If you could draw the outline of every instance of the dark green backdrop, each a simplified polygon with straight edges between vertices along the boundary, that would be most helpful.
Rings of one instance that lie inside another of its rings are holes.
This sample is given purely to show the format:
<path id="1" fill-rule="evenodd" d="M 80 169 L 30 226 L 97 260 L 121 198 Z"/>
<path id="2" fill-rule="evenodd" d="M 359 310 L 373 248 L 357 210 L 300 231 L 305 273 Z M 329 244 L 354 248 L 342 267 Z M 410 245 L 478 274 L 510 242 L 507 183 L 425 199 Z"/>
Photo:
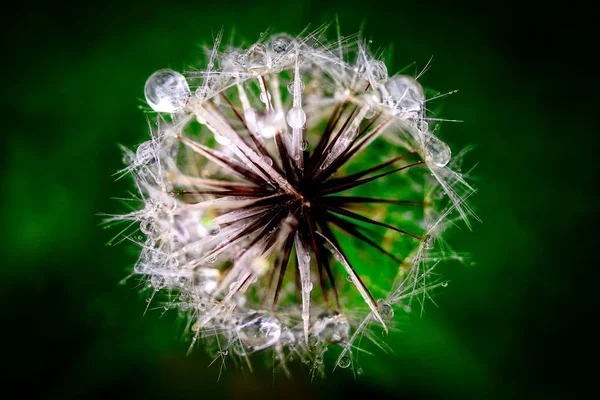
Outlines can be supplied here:
<path id="1" fill-rule="evenodd" d="M 344 398 L 374 395 L 427 398 L 569 398 L 585 381 L 587 368 L 580 363 L 587 353 L 594 311 L 584 311 L 594 296 L 591 270 L 598 202 L 594 128 L 588 126 L 596 109 L 586 100 L 594 94 L 595 66 L 588 54 L 594 47 L 583 44 L 592 28 L 586 21 L 587 12 L 574 6 L 501 4 L 473 7 L 455 2 L 423 4 L 415 1 L 380 2 L 351 0 L 332 2 L 310 0 L 267 4 L 195 1 L 173 5 L 154 1 L 105 4 L 42 5 L 29 3 L 3 13 L 2 129 L 2 265 L 3 374 L 23 392 L 34 390 L 54 398 L 127 397 L 132 398 Z M 117 143 L 133 146 L 146 138 L 146 123 L 141 110 L 145 77 L 160 67 L 183 69 L 199 58 L 199 44 L 211 43 L 211 35 L 222 27 L 252 41 L 265 29 L 298 33 L 310 22 L 314 26 L 333 20 L 337 11 L 344 35 L 356 32 L 364 21 L 364 32 L 377 45 L 393 47 L 392 71 L 414 61 L 422 68 L 433 54 L 433 64 L 422 83 L 442 91 L 461 89 L 444 102 L 443 117 L 465 120 L 460 124 L 446 124 L 440 134 L 456 149 L 468 144 L 479 145 L 467 161 L 479 164 L 476 170 L 480 192 L 472 201 L 484 223 L 474 225 L 474 232 L 454 230 L 451 238 L 457 249 L 471 252 L 475 266 L 447 265 L 442 271 L 453 283 L 438 296 L 439 309 L 430 305 L 424 317 L 387 340 L 397 353 L 363 359 L 364 374 L 356 382 L 344 370 L 312 383 L 300 373 L 292 380 L 273 378 L 270 370 L 243 374 L 230 367 L 217 383 L 218 370 L 200 350 L 189 356 L 174 315 L 152 312 L 143 317 L 145 303 L 132 285 L 118 285 L 136 256 L 132 248 L 104 246 L 114 232 L 100 229 L 98 213 L 124 210 L 109 197 L 124 195 L 131 181 L 115 182 L 112 174 L 122 165 Z"/>

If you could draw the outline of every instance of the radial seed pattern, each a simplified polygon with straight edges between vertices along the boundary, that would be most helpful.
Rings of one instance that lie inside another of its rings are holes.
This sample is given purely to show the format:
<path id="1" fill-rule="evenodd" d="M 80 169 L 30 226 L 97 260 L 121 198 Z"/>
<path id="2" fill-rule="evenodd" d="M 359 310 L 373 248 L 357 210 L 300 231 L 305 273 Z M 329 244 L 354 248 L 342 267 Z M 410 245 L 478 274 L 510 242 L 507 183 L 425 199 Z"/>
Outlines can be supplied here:
<path id="1" fill-rule="evenodd" d="M 132 239 L 142 247 L 134 272 L 145 277 L 153 300 L 177 309 L 188 319 L 192 346 L 202 343 L 218 357 L 229 357 L 250 366 L 250 353 L 274 350 L 276 366 L 287 372 L 287 361 L 295 357 L 312 366 L 314 371 L 322 371 L 324 353 L 332 347 L 339 348 L 336 366 L 345 368 L 353 364 L 359 338 L 364 336 L 381 345 L 373 330 L 395 328 L 399 316 L 393 310 L 408 310 L 413 300 L 422 305 L 431 288 L 444 284 L 431 273 L 440 260 L 462 257 L 450 250 L 440 237 L 454 210 L 467 224 L 471 213 L 464 201 L 474 190 L 455 169 L 458 157 L 451 158 L 450 148 L 433 134 L 428 123 L 425 92 L 415 78 L 403 75 L 388 76 L 386 65 L 368 52 L 366 43 L 354 36 L 326 43 L 321 30 L 296 38 L 283 33 L 263 38 L 248 48 L 221 48 L 219 35 L 209 55 L 206 69 L 183 73 L 160 69 L 147 80 L 145 92 L 147 102 L 158 115 L 151 127 L 151 140 L 140 144 L 135 152 L 125 150 L 127 168 L 122 171 L 133 175 L 144 208 L 129 214 L 113 217 L 111 221 L 133 220 L 121 237 Z M 128 232 L 138 226 L 143 236 Z"/>

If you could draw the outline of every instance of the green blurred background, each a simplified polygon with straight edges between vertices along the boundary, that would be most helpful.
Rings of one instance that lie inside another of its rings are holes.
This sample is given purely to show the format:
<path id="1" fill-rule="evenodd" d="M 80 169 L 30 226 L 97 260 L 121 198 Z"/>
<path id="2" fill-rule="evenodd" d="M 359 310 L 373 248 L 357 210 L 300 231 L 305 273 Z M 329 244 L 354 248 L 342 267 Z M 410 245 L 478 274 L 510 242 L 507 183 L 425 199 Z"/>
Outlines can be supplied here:
<path id="1" fill-rule="evenodd" d="M 586 20 L 587 12 L 572 4 L 568 7 L 500 3 L 474 7 L 460 2 L 367 2 L 352 0 L 330 2 L 309 0 L 294 2 L 189 2 L 174 4 L 153 1 L 88 4 L 28 3 L 4 12 L 2 43 L 4 131 L 2 135 L 2 256 L 3 376 L 23 393 L 36 390 L 44 398 L 344 398 L 369 395 L 409 398 L 573 398 L 591 370 L 583 365 L 594 330 L 590 325 L 598 312 L 586 310 L 594 296 L 592 269 L 598 201 L 594 128 L 587 127 L 595 111 L 588 99 L 595 95 L 595 68 L 585 41 L 594 29 Z M 118 285 L 135 259 L 135 248 L 104 246 L 115 232 L 100 229 L 98 212 L 121 212 L 123 207 L 109 197 L 125 195 L 131 181 L 114 181 L 112 173 L 122 166 L 117 142 L 131 147 L 146 138 L 146 120 L 141 110 L 144 80 L 158 68 L 184 69 L 200 58 L 199 44 L 209 44 L 220 27 L 253 41 L 266 29 L 299 33 L 309 22 L 314 27 L 333 20 L 338 13 L 343 35 L 356 32 L 364 21 L 364 33 L 375 45 L 392 46 L 391 72 L 413 61 L 422 68 L 433 54 L 433 65 L 421 82 L 440 91 L 461 90 L 444 101 L 443 117 L 465 120 L 464 124 L 444 124 L 440 135 L 456 149 L 472 143 L 478 145 L 467 161 L 475 164 L 480 192 L 472 201 L 484 223 L 474 225 L 474 232 L 454 229 L 451 241 L 457 249 L 471 252 L 475 266 L 447 265 L 442 272 L 453 283 L 437 297 L 439 308 L 430 305 L 424 316 L 387 341 L 397 352 L 362 359 L 364 374 L 356 380 L 346 371 L 337 371 L 326 380 L 313 380 L 298 372 L 292 381 L 260 369 L 247 374 L 230 367 L 217 383 L 219 371 L 200 350 L 186 357 L 187 344 L 172 313 L 151 312 L 144 316 L 145 302 L 132 285 Z"/>

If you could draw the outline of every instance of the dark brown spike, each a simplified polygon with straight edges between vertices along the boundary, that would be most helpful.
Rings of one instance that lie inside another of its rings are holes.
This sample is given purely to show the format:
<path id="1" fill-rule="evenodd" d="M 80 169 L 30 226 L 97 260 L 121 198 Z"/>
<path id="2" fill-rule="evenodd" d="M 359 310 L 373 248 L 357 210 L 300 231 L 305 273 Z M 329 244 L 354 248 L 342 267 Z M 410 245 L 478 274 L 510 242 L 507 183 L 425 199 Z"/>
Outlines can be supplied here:
<path id="1" fill-rule="evenodd" d="M 316 167 L 316 163 L 322 158 L 318 155 L 324 150 L 328 143 L 334 128 L 337 124 L 342 115 L 349 103 L 346 101 L 343 103 L 338 104 L 332 113 L 325 129 L 307 164 L 307 171 L 309 172 L 309 176 L 313 172 Z"/>
<path id="2" fill-rule="evenodd" d="M 391 225 L 377 221 L 345 209 L 336 206 L 320 203 L 323 207 L 333 212 L 364 222 L 383 227 L 393 230 L 402 234 L 410 236 L 418 240 L 422 240 L 421 236 L 417 235 L 395 227 Z"/>
<path id="3" fill-rule="evenodd" d="M 273 213 L 267 213 L 261 217 L 257 218 L 257 220 L 250 224 L 239 233 L 233 236 L 213 249 L 204 256 L 205 259 L 209 258 L 219 251 L 257 230 L 261 225 L 263 228 L 259 230 L 259 233 L 257 236 L 247 248 L 247 249 L 256 243 L 257 240 L 261 238 L 261 234 L 260 233 L 265 232 L 271 221 L 275 220 L 278 216 L 282 214 L 284 210 L 283 209 Z"/>
<path id="4" fill-rule="evenodd" d="M 221 94 L 222 98 L 226 101 L 232 111 L 248 133 L 255 147 L 262 156 L 268 157 L 273 160 L 275 159 L 266 148 L 260 140 L 248 127 L 246 122 L 244 118 L 233 104 L 229 98 L 222 92 Z M 283 173 L 278 164 L 274 162 L 273 166 L 280 174 L 284 174 Z"/>
<path id="5" fill-rule="evenodd" d="M 341 305 L 339 300 L 339 296 L 333 273 L 328 257 L 323 257 L 324 261 L 324 266 L 332 287 L 336 301 L 337 308 L 341 310 Z M 322 216 L 318 216 L 317 222 L 322 234 L 338 247 L 340 247 L 327 222 Z M 324 243 L 321 243 L 321 250 L 325 251 Z"/>
<path id="6" fill-rule="evenodd" d="M 265 307 L 267 302 L 269 294 L 273 291 L 273 285 L 275 281 L 274 278 L 276 273 L 281 267 L 279 260 L 279 253 L 277 253 L 273 263 L 273 267 L 270 269 L 269 274 L 267 286 L 267 290 L 264 291 L 261 295 L 261 302 Z"/>
<path id="7" fill-rule="evenodd" d="M 358 280 L 361 286 L 362 286 L 373 303 L 376 303 L 372 295 L 360 277 L 356 272 L 350 263 L 349 259 L 344 253 L 338 241 L 336 240 L 334 235 L 327 223 L 323 224 L 323 231 L 322 235 L 329 240 L 346 260 L 350 268 Z"/>
<path id="8" fill-rule="evenodd" d="M 326 188 L 320 191 L 322 196 L 335 193 L 342 191 L 362 185 L 391 174 L 397 172 L 419 165 L 424 164 L 424 161 L 419 161 L 390 171 L 379 174 L 373 177 L 353 181 Z"/>
<path id="9" fill-rule="evenodd" d="M 282 260 L 280 266 L 279 271 L 279 275 L 275 292 L 274 297 L 272 308 L 274 309 L 278 303 L 279 299 L 280 292 L 283 284 L 283 281 L 291 253 L 293 242 L 293 234 L 291 233 L 286 240 L 284 247 Z"/>
<path id="10" fill-rule="evenodd" d="M 366 141 L 361 141 L 357 146 L 357 142 L 382 114 L 378 113 L 361 131 L 357 136 L 353 138 L 350 144 L 328 167 L 323 170 L 319 170 L 314 176 L 313 180 L 316 181 L 325 179 L 330 176 L 342 166 L 351 159 L 353 155 L 363 147 Z M 377 133 L 386 123 L 382 123 L 366 136 L 371 137 Z"/>
<path id="11" fill-rule="evenodd" d="M 294 183 L 298 183 L 300 180 L 294 163 L 293 162 L 286 145 L 283 141 L 282 137 L 280 132 L 276 132 L 275 137 L 276 144 L 279 152 L 286 178 L 289 182 Z"/>
<path id="12" fill-rule="evenodd" d="M 413 152 L 408 152 L 382 163 L 375 166 L 359 172 L 346 176 L 329 180 L 323 184 L 323 187 L 326 188 L 339 185 L 344 183 L 356 181 L 358 179 L 370 173 L 375 172 L 391 165 L 415 153 Z"/>
<path id="13" fill-rule="evenodd" d="M 271 178 L 270 174 L 265 171 L 262 167 L 249 156 L 248 151 L 241 147 L 237 146 L 237 149 L 246 157 L 249 162 L 253 165 L 266 177 L 266 182 L 263 178 L 266 184 L 274 188 L 278 187 L 277 183 Z M 223 114 L 218 108 L 213 107 L 210 109 L 219 114 L 222 119 L 220 122 L 224 124 L 229 127 L 231 131 L 235 133 L 236 137 L 247 146 L 250 151 L 253 151 L 250 145 L 242 135 L 230 125 L 226 118 Z"/>
<path id="14" fill-rule="evenodd" d="M 181 186 L 190 186 L 217 189 L 229 190 L 252 191 L 257 191 L 264 192 L 266 188 L 259 186 L 254 186 L 239 182 L 212 180 L 203 179 L 187 183 Z"/>
<path id="15" fill-rule="evenodd" d="M 323 273 L 323 256 L 320 251 L 321 250 L 317 243 L 315 235 L 315 224 L 310 214 L 310 210 L 306 209 L 303 215 L 307 223 L 308 233 L 313 252 L 315 253 L 315 257 L 317 262 L 319 277 L 320 286 L 323 293 L 325 303 L 329 305 L 329 298 L 325 281 Z"/>
<path id="16" fill-rule="evenodd" d="M 236 196 L 258 197 L 267 196 L 273 193 L 272 192 L 260 191 L 254 191 L 232 190 L 222 190 L 218 191 L 202 190 L 196 191 L 175 191 L 169 192 L 170 194 L 181 195 L 207 195 L 230 196 Z"/>
<path id="17" fill-rule="evenodd" d="M 328 216 L 330 221 L 348 233 L 365 242 L 369 244 L 399 264 L 403 261 L 399 259 L 391 253 L 386 250 L 370 239 L 359 231 L 358 227 L 348 221 L 342 219 L 330 213 Z"/>
<path id="18" fill-rule="evenodd" d="M 420 201 L 412 201 L 402 200 L 386 199 L 365 197 L 347 196 L 328 196 L 321 198 L 321 201 L 331 203 L 338 205 L 348 204 L 355 203 L 379 203 L 400 205 L 417 206 L 424 206 L 426 202 Z"/>
<path id="19" fill-rule="evenodd" d="M 255 173 L 238 163 L 228 159 L 226 156 L 217 151 L 204 146 L 182 136 L 176 137 L 185 144 L 206 157 L 240 175 L 246 179 L 262 186 L 267 186 L 268 184 L 264 179 Z"/>
<path id="20" fill-rule="evenodd" d="M 355 105 L 342 125 L 339 129 L 337 133 L 333 138 L 328 144 L 326 148 L 320 154 L 315 154 L 320 157 L 316 162 L 312 172 L 324 161 L 331 152 L 335 144 L 339 139 L 354 116 L 358 108 L 358 105 Z"/>

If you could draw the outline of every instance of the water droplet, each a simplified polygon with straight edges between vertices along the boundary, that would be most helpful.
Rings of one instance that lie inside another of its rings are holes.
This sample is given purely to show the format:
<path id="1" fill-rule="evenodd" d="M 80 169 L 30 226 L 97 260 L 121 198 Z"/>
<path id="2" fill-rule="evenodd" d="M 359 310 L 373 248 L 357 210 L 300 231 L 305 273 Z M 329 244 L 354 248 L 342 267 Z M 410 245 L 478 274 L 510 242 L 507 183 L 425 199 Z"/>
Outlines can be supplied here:
<path id="1" fill-rule="evenodd" d="M 306 121 L 306 115 L 302 108 L 298 107 L 293 107 L 288 111 L 287 116 L 287 122 L 290 127 L 296 129 L 302 129 Z"/>
<path id="2" fill-rule="evenodd" d="M 370 73 L 374 81 L 378 83 L 385 81 L 388 77 L 388 73 L 387 68 L 384 62 L 377 60 L 372 60 L 369 64 Z"/>
<path id="3" fill-rule="evenodd" d="M 300 147 L 301 150 L 303 151 L 307 150 L 308 146 L 309 146 L 309 142 L 308 141 L 304 139 L 305 140 L 302 140 Z"/>
<path id="4" fill-rule="evenodd" d="M 135 155 L 135 163 L 138 165 L 144 165 L 156 161 L 156 153 L 154 149 L 152 141 L 147 141 L 138 145 Z"/>
<path id="5" fill-rule="evenodd" d="M 220 233 L 220 227 L 219 225 L 215 225 L 208 231 L 209 235 L 214 236 Z"/>
<path id="6" fill-rule="evenodd" d="M 206 260 L 207 263 L 211 263 L 211 264 L 216 262 L 217 258 L 217 256 L 215 255 L 208 257 Z"/>
<path id="7" fill-rule="evenodd" d="M 219 269 L 211 268 L 199 268 L 194 271 L 193 282 L 194 288 L 202 294 L 210 294 L 214 292 L 217 288 L 219 283 L 220 273 Z"/>
<path id="8" fill-rule="evenodd" d="M 271 37 L 270 42 L 270 48 L 276 53 L 282 53 L 288 50 L 294 39 L 290 35 L 284 34 L 278 34 Z"/>
<path id="9" fill-rule="evenodd" d="M 261 102 L 266 104 L 271 100 L 271 96 L 270 93 L 266 92 L 261 92 L 259 98 Z"/>
<path id="10" fill-rule="evenodd" d="M 245 58 L 245 65 L 247 70 L 253 74 L 258 75 L 262 73 L 267 71 L 270 67 L 270 58 L 267 53 L 266 47 L 262 44 L 259 43 L 252 46 L 248 51 Z"/>
<path id="11" fill-rule="evenodd" d="M 423 248 L 429 250 L 430 250 L 434 247 L 435 241 L 434 237 L 432 235 L 426 234 L 423 240 Z"/>
<path id="12" fill-rule="evenodd" d="M 339 367 L 344 369 L 349 367 L 351 364 L 351 358 L 347 355 L 345 355 L 339 360 L 338 365 Z"/>
<path id="13" fill-rule="evenodd" d="M 378 303 L 378 311 L 381 317 L 384 321 L 389 321 L 393 319 L 394 315 L 394 311 L 391 305 L 383 300 L 379 300 Z"/>
<path id="14" fill-rule="evenodd" d="M 450 160 L 451 156 L 451 152 L 450 148 L 447 144 L 440 140 L 435 136 L 431 135 L 429 139 L 425 144 L 424 148 L 426 163 L 433 164 L 438 167 L 443 167 L 447 165 Z"/>
<path id="15" fill-rule="evenodd" d="M 384 85 L 387 92 L 387 96 L 384 100 L 389 106 L 393 108 L 395 114 L 403 117 L 412 118 L 418 118 L 422 109 L 422 105 L 425 98 L 423 90 L 420 84 L 412 77 L 401 75 L 391 77 Z"/>
<path id="16" fill-rule="evenodd" d="M 226 137 L 215 132 L 214 135 L 216 141 L 220 144 L 224 146 L 227 146 L 231 144 L 232 143 L 231 140 Z"/>
<path id="17" fill-rule="evenodd" d="M 448 286 L 448 282 L 442 282 L 441 285 L 443 287 L 447 287 Z"/>
<path id="18" fill-rule="evenodd" d="M 203 99 L 207 97 L 209 93 L 210 89 L 206 86 L 202 85 L 203 86 L 199 86 L 195 91 L 195 96 L 200 99 Z"/>
<path id="19" fill-rule="evenodd" d="M 255 351 L 267 348 L 277 343 L 281 335 L 281 325 L 275 317 L 265 315 L 258 313 L 251 313 L 242 319 L 240 324 L 237 328 L 238 337 L 243 345 L 250 351 Z"/>
<path id="20" fill-rule="evenodd" d="M 313 290 L 313 284 L 312 282 L 308 282 L 306 285 L 306 291 L 310 292 L 311 291 Z"/>
<path id="21" fill-rule="evenodd" d="M 365 119 L 370 119 L 374 117 L 376 113 L 376 109 L 374 107 L 370 107 L 365 114 Z"/>
<path id="22" fill-rule="evenodd" d="M 140 229 L 144 234 L 148 235 L 152 233 L 154 229 L 154 226 L 152 220 L 148 218 L 146 218 L 142 220 L 140 224 Z"/>
<path id="23" fill-rule="evenodd" d="M 153 73 L 146 82 L 144 90 L 146 100 L 152 109 L 158 112 L 165 112 L 172 113 L 178 111 L 184 107 L 190 95 L 190 90 L 184 76 L 177 72 L 169 69 L 162 69 Z"/>
<path id="24" fill-rule="evenodd" d="M 329 313 L 328 311 L 320 314 L 314 324 L 313 328 L 314 334 L 318 336 L 322 340 L 334 344 L 342 343 L 348 339 L 350 326 L 348 321 L 344 315 L 338 312 Z"/>
<path id="25" fill-rule="evenodd" d="M 296 86 L 294 80 L 293 80 L 288 83 L 287 88 L 288 92 L 293 95 Z M 299 90 L 301 94 L 304 91 L 305 87 L 304 83 L 300 80 L 299 83 Z"/>
<path id="26" fill-rule="evenodd" d="M 363 375 L 364 372 L 362 368 L 358 368 L 356 372 L 357 372 L 358 375 Z"/>
<path id="27" fill-rule="evenodd" d="M 270 157 L 266 156 L 263 156 L 262 159 L 262 161 L 266 163 L 267 165 L 271 166 L 273 165 L 273 161 Z"/>

